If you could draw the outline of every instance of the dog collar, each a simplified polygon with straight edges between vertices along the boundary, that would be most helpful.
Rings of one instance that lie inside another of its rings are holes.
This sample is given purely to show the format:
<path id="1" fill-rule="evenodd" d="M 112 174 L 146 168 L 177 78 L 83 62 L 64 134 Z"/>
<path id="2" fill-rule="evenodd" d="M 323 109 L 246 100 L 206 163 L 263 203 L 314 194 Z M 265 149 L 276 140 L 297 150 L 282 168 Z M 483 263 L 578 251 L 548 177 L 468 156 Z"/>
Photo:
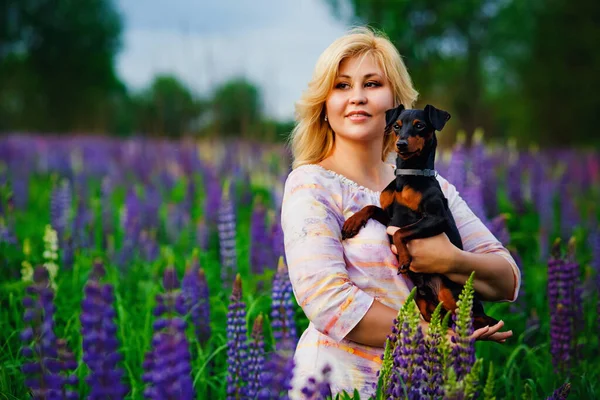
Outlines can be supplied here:
<path id="1" fill-rule="evenodd" d="M 426 169 L 420 170 L 422 169 L 395 169 L 395 172 L 396 176 L 401 175 L 415 175 L 429 177 L 435 177 L 439 174 L 436 170 Z"/>

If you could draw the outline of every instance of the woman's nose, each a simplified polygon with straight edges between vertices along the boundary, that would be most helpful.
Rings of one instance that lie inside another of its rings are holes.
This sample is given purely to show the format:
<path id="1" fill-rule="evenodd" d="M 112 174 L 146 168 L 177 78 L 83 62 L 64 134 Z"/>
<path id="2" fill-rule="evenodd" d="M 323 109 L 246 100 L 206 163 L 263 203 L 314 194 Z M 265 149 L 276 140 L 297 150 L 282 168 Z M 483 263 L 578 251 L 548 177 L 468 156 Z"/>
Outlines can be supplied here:
<path id="1" fill-rule="evenodd" d="M 362 104 L 366 103 L 367 99 L 363 89 L 360 87 L 358 88 L 354 89 L 351 94 L 350 100 L 351 104 Z"/>

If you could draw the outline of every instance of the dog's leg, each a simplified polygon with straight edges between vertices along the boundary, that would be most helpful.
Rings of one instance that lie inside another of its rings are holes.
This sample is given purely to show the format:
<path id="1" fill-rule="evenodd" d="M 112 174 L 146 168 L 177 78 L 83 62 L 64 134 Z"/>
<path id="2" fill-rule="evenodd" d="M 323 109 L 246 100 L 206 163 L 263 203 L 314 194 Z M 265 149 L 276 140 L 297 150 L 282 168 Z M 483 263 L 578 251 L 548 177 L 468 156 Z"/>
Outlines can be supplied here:
<path id="1" fill-rule="evenodd" d="M 447 221 L 445 218 L 432 215 L 425 214 L 419 221 L 401 228 L 395 233 L 405 242 L 413 239 L 433 237 L 446 231 L 447 225 Z"/>
<path id="2" fill-rule="evenodd" d="M 342 240 L 351 238 L 357 235 L 361 228 L 365 226 L 368 220 L 372 218 L 387 226 L 389 222 L 389 217 L 385 211 L 379 207 L 370 204 L 359 211 L 346 220 L 342 228 Z"/>

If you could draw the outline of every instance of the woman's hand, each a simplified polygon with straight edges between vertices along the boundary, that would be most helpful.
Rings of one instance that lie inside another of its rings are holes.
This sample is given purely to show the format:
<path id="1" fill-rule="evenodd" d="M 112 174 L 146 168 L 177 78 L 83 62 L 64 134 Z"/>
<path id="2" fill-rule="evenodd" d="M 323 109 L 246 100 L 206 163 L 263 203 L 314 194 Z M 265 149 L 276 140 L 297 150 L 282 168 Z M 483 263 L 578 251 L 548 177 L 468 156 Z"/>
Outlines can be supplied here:
<path id="1" fill-rule="evenodd" d="M 513 333 L 512 330 L 500 332 L 500 330 L 504 325 L 504 321 L 499 321 L 495 326 L 481 328 L 473 332 L 471 336 L 472 339 L 483 341 L 493 341 L 499 343 L 505 343 L 508 338 L 512 337 Z M 423 332 L 427 332 L 429 327 L 429 323 L 421 319 L 420 322 Z M 456 333 L 452 330 L 448 328 L 447 337 L 450 341 L 452 336 L 456 336 Z"/>
<path id="2" fill-rule="evenodd" d="M 418 239 L 411 240 L 407 242 L 407 248 L 412 258 L 409 270 L 420 273 L 434 273 L 447 274 L 453 271 L 455 263 L 459 257 L 461 250 L 452 244 L 445 233 L 428 238 Z M 394 226 L 389 226 L 386 231 L 389 235 L 393 235 L 399 228 Z M 398 254 L 396 246 L 392 244 L 391 246 L 393 253 Z"/>
<path id="3" fill-rule="evenodd" d="M 474 331 L 470 337 L 476 340 L 481 340 L 494 341 L 500 343 L 505 343 L 506 339 L 512 337 L 512 330 L 500 332 L 500 329 L 504 326 L 504 322 L 501 319 L 496 325 L 484 327 Z"/>

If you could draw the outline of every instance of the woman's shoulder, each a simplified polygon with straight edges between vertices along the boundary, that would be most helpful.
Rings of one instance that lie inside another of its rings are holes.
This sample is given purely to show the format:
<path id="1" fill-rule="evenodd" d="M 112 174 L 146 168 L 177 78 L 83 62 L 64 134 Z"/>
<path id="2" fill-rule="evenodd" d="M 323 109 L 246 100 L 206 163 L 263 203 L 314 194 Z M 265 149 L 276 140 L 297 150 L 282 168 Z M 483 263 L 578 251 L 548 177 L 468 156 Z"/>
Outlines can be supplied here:
<path id="1" fill-rule="evenodd" d="M 292 190 L 294 188 L 300 186 L 312 185 L 316 188 L 329 191 L 341 191 L 341 186 L 335 175 L 328 170 L 318 164 L 305 164 L 295 168 L 289 173 L 285 183 L 286 191 Z"/>

